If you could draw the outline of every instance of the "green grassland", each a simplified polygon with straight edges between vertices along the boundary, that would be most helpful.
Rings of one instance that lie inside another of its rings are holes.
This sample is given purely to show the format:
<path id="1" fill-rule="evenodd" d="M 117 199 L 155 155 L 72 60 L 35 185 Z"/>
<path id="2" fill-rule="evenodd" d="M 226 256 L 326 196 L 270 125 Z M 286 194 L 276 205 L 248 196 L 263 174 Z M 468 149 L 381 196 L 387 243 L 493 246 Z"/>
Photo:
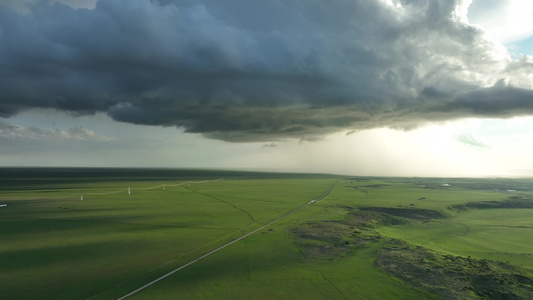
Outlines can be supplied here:
<path id="1" fill-rule="evenodd" d="M 529 239 L 533 230 L 533 180 L 524 179 L 353 178 L 328 175 L 274 174 L 242 172 L 178 170 L 92 169 L 0 169 L 0 203 L 9 205 L 0 209 L 0 299 L 116 299 L 165 274 L 253 230 L 297 210 L 269 226 L 185 268 L 130 297 L 134 299 L 442 299 L 527 299 L 533 297 L 533 240 Z"/>

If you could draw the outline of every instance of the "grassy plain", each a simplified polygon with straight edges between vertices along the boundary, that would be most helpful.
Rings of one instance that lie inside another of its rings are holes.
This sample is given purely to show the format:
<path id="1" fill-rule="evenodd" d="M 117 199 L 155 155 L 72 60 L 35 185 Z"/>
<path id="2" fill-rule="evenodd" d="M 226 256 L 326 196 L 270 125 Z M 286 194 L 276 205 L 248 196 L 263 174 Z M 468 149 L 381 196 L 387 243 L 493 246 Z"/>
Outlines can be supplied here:
<path id="1" fill-rule="evenodd" d="M 303 206 L 297 212 L 133 295 L 131 299 L 229 299 L 244 298 L 269 299 L 420 299 L 464 297 L 491 299 L 513 295 L 523 299 L 533 294 L 533 242 L 529 238 L 533 232 L 533 180 L 398 178 L 355 178 L 324 175 L 270 174 L 216 171 L 102 169 L 0 169 L 0 203 L 9 205 L 0 209 L 0 281 L 0 299 L 115 299 L 238 237 Z M 456 295 L 441 292 L 459 284 L 463 288 Z M 480 278 L 497 282 L 489 288 L 479 283 Z M 334 184 L 333 190 L 323 200 L 306 205 L 326 194 Z M 429 282 L 425 279 L 438 276 L 442 279 Z M 420 276 L 420 269 L 434 276 Z"/>
<path id="2" fill-rule="evenodd" d="M 533 209 L 508 209 L 474 210 L 461 213 L 457 217 L 421 224 L 400 225 L 380 228 L 380 232 L 388 236 L 393 236 L 413 244 L 425 246 L 443 253 L 508 262 L 526 267 L 533 270 L 533 240 L 529 237 L 533 237 Z"/>

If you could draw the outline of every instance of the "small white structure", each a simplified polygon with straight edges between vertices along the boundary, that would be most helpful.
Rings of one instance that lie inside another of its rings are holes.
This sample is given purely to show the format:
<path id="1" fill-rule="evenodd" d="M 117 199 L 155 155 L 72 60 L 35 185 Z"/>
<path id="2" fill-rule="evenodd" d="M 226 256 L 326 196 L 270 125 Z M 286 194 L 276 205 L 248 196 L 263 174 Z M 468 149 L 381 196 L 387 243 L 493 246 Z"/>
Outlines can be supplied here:
<path id="1" fill-rule="evenodd" d="M 128 189 L 128 195 L 131 195 L 131 190 L 129 186 Z"/>
<path id="2" fill-rule="evenodd" d="M 7 207 L 7 204 L 0 204 L 0 207 Z"/>
<path id="3" fill-rule="evenodd" d="M 80 195 L 80 200 L 83 201 L 83 194 Z"/>

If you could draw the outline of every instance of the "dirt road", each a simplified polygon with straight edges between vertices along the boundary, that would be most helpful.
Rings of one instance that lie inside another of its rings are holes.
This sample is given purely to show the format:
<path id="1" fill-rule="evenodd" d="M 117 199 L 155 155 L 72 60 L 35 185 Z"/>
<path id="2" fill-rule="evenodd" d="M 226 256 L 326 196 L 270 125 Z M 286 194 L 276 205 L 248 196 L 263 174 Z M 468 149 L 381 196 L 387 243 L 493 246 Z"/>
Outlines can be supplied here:
<path id="1" fill-rule="evenodd" d="M 118 300 L 125 299 L 145 289 L 156 283 L 189 266 L 231 245 L 232 244 L 244 239 L 249 236 L 297 212 L 307 206 L 311 205 L 320 201 L 327 197 L 331 192 L 337 183 L 337 181 L 320 197 L 307 203 L 288 213 L 250 232 L 245 234 L 240 237 L 225 244 L 195 259 L 160 277 L 152 281 L 129 293 L 117 299 Z"/>

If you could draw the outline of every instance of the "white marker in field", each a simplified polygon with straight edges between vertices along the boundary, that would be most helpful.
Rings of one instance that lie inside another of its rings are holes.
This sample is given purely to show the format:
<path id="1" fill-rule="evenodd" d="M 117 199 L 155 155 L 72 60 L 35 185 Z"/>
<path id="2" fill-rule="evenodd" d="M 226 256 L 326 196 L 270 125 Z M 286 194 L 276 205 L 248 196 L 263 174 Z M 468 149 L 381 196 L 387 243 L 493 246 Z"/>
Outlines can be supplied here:
<path id="1" fill-rule="evenodd" d="M 128 189 L 128 195 L 131 195 L 131 190 L 129 186 Z"/>
<path id="2" fill-rule="evenodd" d="M 80 200 L 83 201 L 83 194 L 80 195 Z"/>

